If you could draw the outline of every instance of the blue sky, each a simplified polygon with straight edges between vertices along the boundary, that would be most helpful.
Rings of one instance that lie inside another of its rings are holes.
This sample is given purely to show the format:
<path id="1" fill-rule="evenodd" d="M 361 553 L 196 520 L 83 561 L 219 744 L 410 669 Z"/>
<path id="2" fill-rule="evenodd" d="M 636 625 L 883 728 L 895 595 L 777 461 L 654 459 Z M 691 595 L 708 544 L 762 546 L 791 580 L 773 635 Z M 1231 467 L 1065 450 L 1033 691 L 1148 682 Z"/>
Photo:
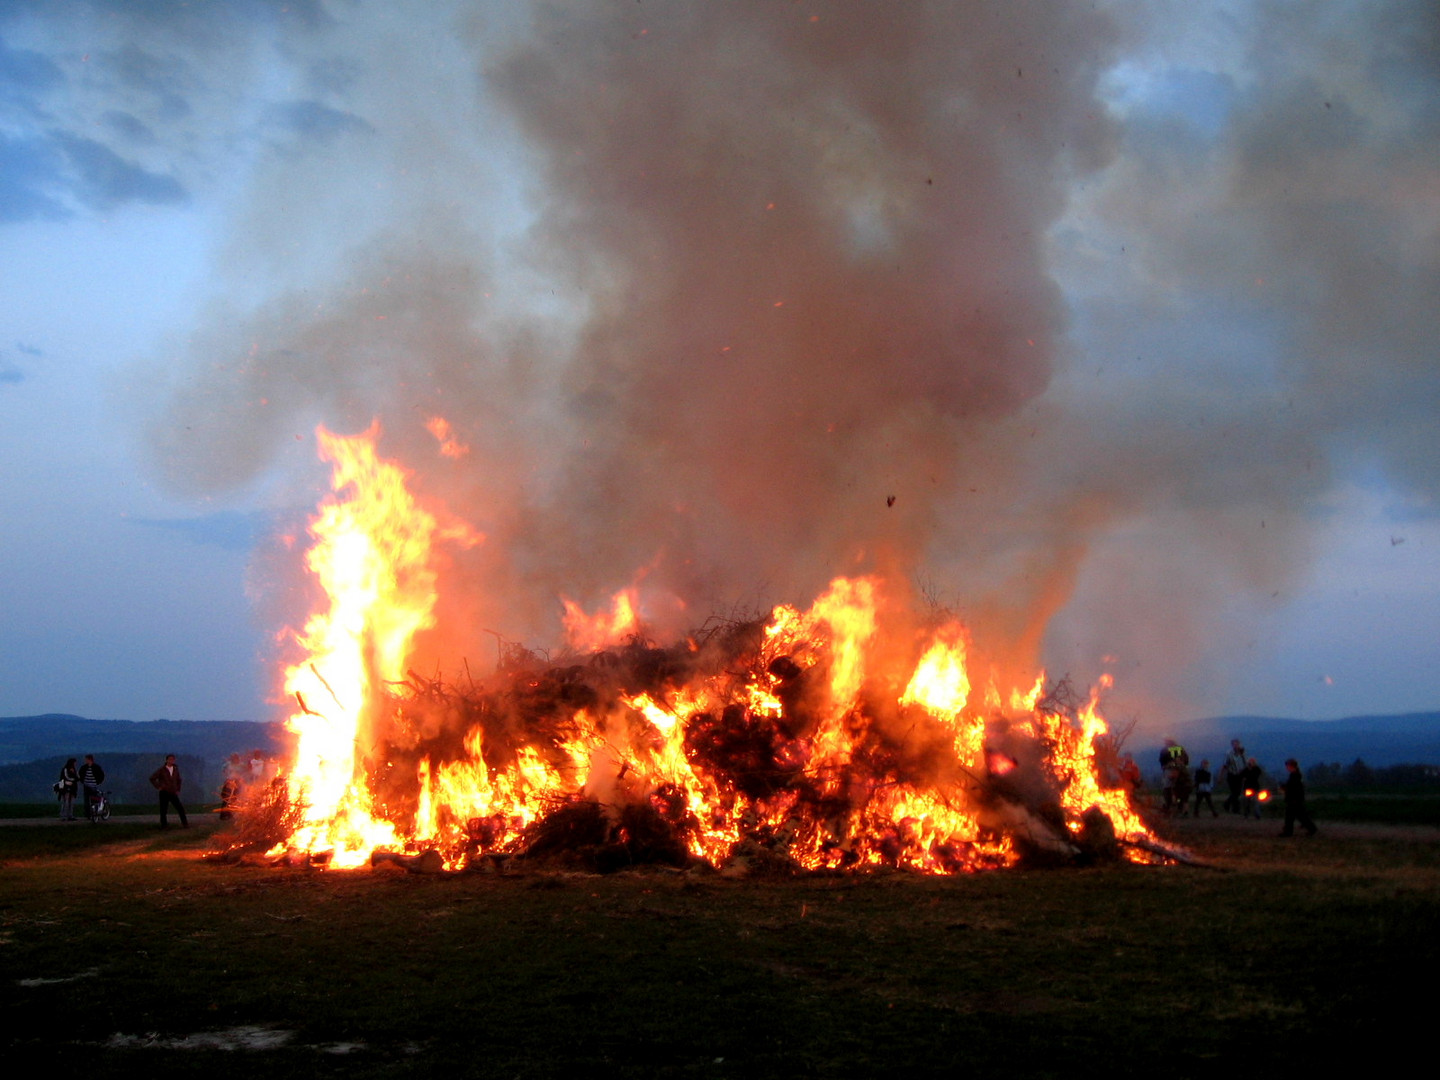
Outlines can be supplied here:
<path id="1" fill-rule="evenodd" d="M 312 429 L 358 430 L 380 417 L 386 450 L 415 471 L 419 488 L 488 535 L 480 550 L 452 555 L 444 631 L 425 647 L 436 665 L 489 655 L 488 630 L 538 643 L 556 631 L 560 592 L 592 604 L 646 569 L 657 613 L 806 599 L 833 574 L 890 566 L 962 612 L 1001 666 L 1025 646 L 1056 673 L 1117 676 L 1110 712 L 1152 725 L 1222 711 L 1324 717 L 1440 708 L 1430 681 L 1440 639 L 1439 429 L 1440 107 L 1436 14 L 1425 4 L 1030 5 L 581 5 L 78 2 L 6 4 L 0 18 L 0 716 L 55 711 L 124 718 L 270 718 L 279 640 L 311 603 L 292 536 L 326 487 Z M 464 460 L 440 458 L 423 421 L 444 414 L 473 449 Z"/>

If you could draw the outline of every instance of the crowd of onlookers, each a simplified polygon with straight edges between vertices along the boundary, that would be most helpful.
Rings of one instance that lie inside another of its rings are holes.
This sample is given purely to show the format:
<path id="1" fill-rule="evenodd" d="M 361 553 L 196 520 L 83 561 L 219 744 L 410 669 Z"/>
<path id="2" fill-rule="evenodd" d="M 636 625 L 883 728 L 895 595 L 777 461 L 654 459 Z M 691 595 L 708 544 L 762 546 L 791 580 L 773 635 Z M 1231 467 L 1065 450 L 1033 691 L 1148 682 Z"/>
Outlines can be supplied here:
<path id="1" fill-rule="evenodd" d="M 1234 739 L 1217 772 L 1211 769 L 1211 760 L 1203 759 L 1192 771 L 1189 753 L 1174 738 L 1166 738 L 1159 756 L 1161 773 L 1160 810 L 1166 817 L 1199 817 L 1207 809 L 1212 817 L 1219 817 L 1222 811 L 1260 820 L 1263 805 L 1271 798 L 1272 785 L 1256 758 L 1247 754 L 1240 740 Z M 1293 758 L 1286 761 L 1286 778 L 1277 786 L 1285 806 L 1285 823 L 1281 835 L 1292 836 L 1297 822 L 1310 835 L 1315 835 L 1316 828 L 1306 809 L 1304 778 L 1297 761 Z M 1131 754 L 1124 754 L 1118 769 L 1122 778 L 1137 795 L 1143 788 L 1143 778 Z M 1227 795 L 1218 810 L 1214 804 L 1213 794 L 1217 787 Z"/>
<path id="2" fill-rule="evenodd" d="M 59 819 L 63 821 L 74 821 L 77 800 L 83 813 L 90 811 L 89 816 L 94 817 L 93 808 L 102 802 L 105 771 L 92 754 L 87 754 L 78 766 L 76 758 L 68 758 L 52 788 L 60 803 Z M 257 789 L 274 778 L 280 763 L 257 748 L 247 756 L 233 752 L 224 764 L 222 782 L 218 791 L 220 819 L 230 819 L 243 801 L 246 790 Z M 179 797 L 183 785 L 175 755 L 170 754 L 148 779 L 158 794 L 161 826 L 168 824 L 167 810 L 174 808 L 183 827 L 189 823 Z"/>

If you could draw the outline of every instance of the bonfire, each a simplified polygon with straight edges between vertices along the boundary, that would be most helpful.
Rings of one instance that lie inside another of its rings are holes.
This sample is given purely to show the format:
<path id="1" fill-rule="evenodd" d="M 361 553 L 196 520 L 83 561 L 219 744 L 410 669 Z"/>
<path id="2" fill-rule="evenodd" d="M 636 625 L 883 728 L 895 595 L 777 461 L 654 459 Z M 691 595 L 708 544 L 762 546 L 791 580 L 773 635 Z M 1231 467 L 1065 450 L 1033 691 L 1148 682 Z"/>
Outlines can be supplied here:
<path id="1" fill-rule="evenodd" d="M 308 564 L 328 597 L 296 639 L 305 656 L 286 673 L 295 756 L 266 793 L 266 826 L 231 838 L 236 847 L 268 845 L 270 856 L 340 869 L 384 861 L 437 869 L 564 865 L 604 871 L 644 863 L 749 870 L 843 870 L 885 866 L 942 875 L 1038 861 L 1162 858 L 1122 784 L 1099 705 L 1106 678 L 1086 697 L 1055 692 L 1042 673 L 1022 689 L 971 685 L 966 629 L 953 619 L 895 611 L 882 577 L 840 577 L 806 610 L 783 605 L 752 619 L 715 619 L 673 644 L 648 639 L 633 589 L 618 593 L 611 610 L 591 615 L 567 603 L 570 649 L 553 662 L 517 645 L 505 647 L 493 674 L 463 684 L 417 674 L 408 665 L 413 636 L 434 623 L 436 544 L 477 542 L 474 533 L 422 507 L 408 489 L 406 471 L 376 454 L 377 427 L 352 438 L 319 431 L 320 452 L 334 466 L 333 489 L 312 524 Z"/>

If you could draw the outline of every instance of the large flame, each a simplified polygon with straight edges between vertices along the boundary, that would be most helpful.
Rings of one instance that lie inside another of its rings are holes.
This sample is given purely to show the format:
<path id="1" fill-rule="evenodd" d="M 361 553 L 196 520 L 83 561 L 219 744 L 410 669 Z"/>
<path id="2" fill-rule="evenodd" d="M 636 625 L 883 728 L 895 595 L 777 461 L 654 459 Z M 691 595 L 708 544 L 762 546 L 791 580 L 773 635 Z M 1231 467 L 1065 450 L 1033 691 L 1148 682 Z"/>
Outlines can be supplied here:
<path id="1" fill-rule="evenodd" d="M 408 493 L 404 469 L 376 457 L 378 423 L 359 436 L 336 436 L 321 426 L 317 431 L 320 456 L 333 464 L 333 488 L 348 497 L 327 498 L 309 529 L 315 541 L 306 562 L 328 596 L 328 606 L 311 617 L 297 640 L 308 656 L 285 672 L 285 692 L 300 706 L 287 725 L 299 738 L 289 778 L 292 798 L 307 805 L 305 823 L 292 842 L 304 850 L 331 849 L 335 865 L 362 864 L 376 846 L 399 843 L 393 824 L 377 816 L 365 782 L 364 755 L 357 751 L 369 733 L 380 686 L 403 679 L 414 634 L 432 625 L 437 594 L 431 549 L 438 536 L 470 542 L 476 538 L 461 526 L 445 528 Z"/>
<path id="2" fill-rule="evenodd" d="M 307 656 L 286 671 L 285 687 L 300 709 L 288 721 L 299 742 L 285 781 L 305 816 L 286 846 L 327 858 L 331 866 L 359 866 L 376 850 L 439 850 L 449 866 L 484 853 L 514 851 L 558 808 L 591 807 L 603 836 L 627 838 L 649 828 L 715 865 L 759 849 L 808 868 L 885 864 L 938 873 L 1012 863 L 1023 845 L 1081 843 L 1100 814 L 1122 841 L 1144 839 L 1145 828 L 1119 781 L 1097 762 L 1107 735 L 1097 688 L 1081 708 L 1044 703 L 1045 677 L 1005 695 L 991 681 L 977 703 L 968 669 L 966 631 L 954 620 L 931 627 L 900 654 L 881 614 L 885 583 L 872 577 L 839 578 L 805 611 L 780 605 L 763 624 L 665 650 L 644 643 L 635 588 L 618 593 L 611 611 L 590 616 L 566 600 L 565 626 L 577 664 L 515 666 L 466 696 L 420 679 L 406 668 L 414 636 L 434 623 L 437 542 L 478 539 L 462 526 L 444 526 L 407 491 L 405 470 L 376 456 L 377 425 L 357 437 L 318 432 L 321 456 L 334 464 L 333 489 L 313 522 L 308 564 L 329 599 L 296 639 Z"/>

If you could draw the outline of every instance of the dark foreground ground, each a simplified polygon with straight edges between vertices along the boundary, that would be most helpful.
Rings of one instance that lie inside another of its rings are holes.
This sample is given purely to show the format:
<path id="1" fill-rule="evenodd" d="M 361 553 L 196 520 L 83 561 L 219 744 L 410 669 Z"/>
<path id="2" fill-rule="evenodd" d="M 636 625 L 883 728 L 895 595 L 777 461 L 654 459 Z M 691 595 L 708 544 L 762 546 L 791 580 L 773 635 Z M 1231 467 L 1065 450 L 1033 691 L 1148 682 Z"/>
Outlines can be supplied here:
<path id="1" fill-rule="evenodd" d="M 1314 839 L 1278 840 L 1275 822 L 1176 821 L 1172 835 L 1219 869 L 1116 866 L 929 879 L 891 873 L 862 876 L 732 880 L 710 873 L 635 872 L 602 877 L 563 874 L 414 876 L 399 871 L 327 873 L 212 865 L 197 858 L 211 826 L 162 834 L 150 824 L 0 829 L 0 1017 L 8 1047 L 106 1072 L 222 1076 L 574 1076 L 1191 1075 L 1327 1068 L 1349 1047 L 1396 1052 L 1430 1038 L 1431 996 L 1415 987 L 1440 961 L 1440 829 L 1334 824 Z"/>

